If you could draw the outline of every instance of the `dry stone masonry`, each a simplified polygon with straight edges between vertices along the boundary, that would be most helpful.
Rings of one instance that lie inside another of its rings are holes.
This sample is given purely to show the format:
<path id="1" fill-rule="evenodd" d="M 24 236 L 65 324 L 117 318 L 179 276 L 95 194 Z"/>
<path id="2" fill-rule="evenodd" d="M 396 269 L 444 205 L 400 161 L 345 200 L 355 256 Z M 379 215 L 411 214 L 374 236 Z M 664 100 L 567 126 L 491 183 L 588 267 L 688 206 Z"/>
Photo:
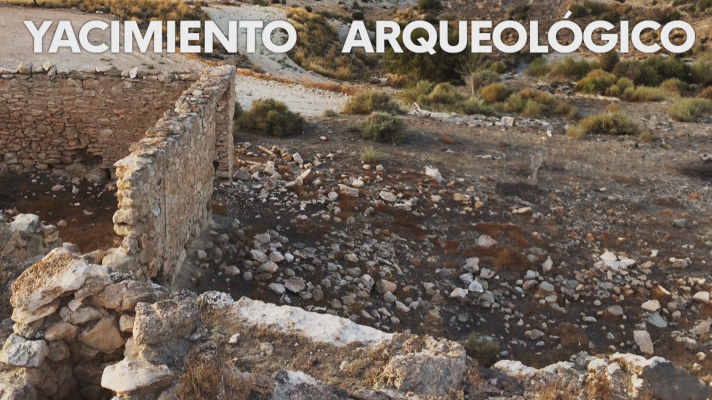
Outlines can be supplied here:
<path id="1" fill-rule="evenodd" d="M 210 206 L 215 172 L 214 163 L 218 168 L 218 175 L 230 177 L 232 169 L 232 124 L 235 96 L 234 85 L 235 71 L 233 67 L 208 68 L 177 102 L 176 107 L 157 123 L 144 139 L 133 145 L 129 156 L 114 163 L 116 168 L 119 208 L 114 215 L 115 231 L 126 239 L 120 249 L 104 258 L 104 264 L 116 270 L 135 271 L 140 278 L 160 276 L 161 282 L 172 283 L 178 268 L 186 257 L 186 248 L 208 226 L 210 219 Z"/>
<path id="2" fill-rule="evenodd" d="M 79 72 L 57 73 L 55 68 L 48 65 L 47 71 L 42 67 L 26 69 L 0 74 L 0 171 L 23 173 L 61 169 L 82 168 L 86 165 L 97 165 L 102 169 L 109 169 L 114 162 L 129 154 L 129 145 L 143 137 L 145 131 L 155 123 L 188 86 L 197 79 L 197 74 L 187 73 L 160 73 L 152 71 L 131 73 L 114 70 L 99 72 Z"/>

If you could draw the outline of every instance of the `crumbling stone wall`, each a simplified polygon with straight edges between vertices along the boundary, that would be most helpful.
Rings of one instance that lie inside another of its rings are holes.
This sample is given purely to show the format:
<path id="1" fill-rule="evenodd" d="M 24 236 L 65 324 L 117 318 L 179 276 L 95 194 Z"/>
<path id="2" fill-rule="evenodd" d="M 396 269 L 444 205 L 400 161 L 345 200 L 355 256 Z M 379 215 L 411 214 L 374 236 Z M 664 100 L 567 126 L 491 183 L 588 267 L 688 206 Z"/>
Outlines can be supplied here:
<path id="1" fill-rule="evenodd" d="M 147 132 L 146 137 L 132 146 L 130 155 L 113 164 L 116 168 L 119 208 L 113 218 L 116 233 L 126 238 L 121 248 L 105 257 L 104 264 L 117 269 L 134 271 L 139 277 L 158 277 L 161 283 L 172 283 L 178 268 L 186 258 L 186 249 L 210 222 L 210 203 L 214 175 L 231 177 L 233 160 L 232 123 L 234 112 L 235 91 L 234 87 L 235 71 L 234 66 L 207 68 L 200 77 L 176 103 L 176 107 Z"/>
<path id="2" fill-rule="evenodd" d="M 144 134 L 197 78 L 196 74 L 170 74 L 154 72 L 123 72 L 116 70 L 101 72 L 74 72 L 57 74 L 53 67 L 46 73 L 40 68 L 38 73 L 24 75 L 19 73 L 0 75 L 0 171 L 5 170 L 16 173 L 26 173 L 66 167 L 73 164 L 97 164 L 103 169 L 110 169 L 113 163 L 129 154 L 129 145 L 141 139 Z"/>

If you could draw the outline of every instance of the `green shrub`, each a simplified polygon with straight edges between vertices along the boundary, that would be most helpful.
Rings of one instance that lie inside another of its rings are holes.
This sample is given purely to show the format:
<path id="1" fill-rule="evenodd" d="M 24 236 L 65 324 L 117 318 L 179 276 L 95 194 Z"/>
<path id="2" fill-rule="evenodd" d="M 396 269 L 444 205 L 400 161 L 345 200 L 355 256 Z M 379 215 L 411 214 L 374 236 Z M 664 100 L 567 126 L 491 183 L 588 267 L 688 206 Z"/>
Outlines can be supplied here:
<path id="1" fill-rule="evenodd" d="M 653 55 L 644 60 L 644 64 L 653 68 L 663 80 L 668 79 L 677 78 L 675 79 L 685 80 L 689 79 L 690 68 L 679 58 L 669 58 L 665 59 L 658 55 Z"/>
<path id="2" fill-rule="evenodd" d="M 497 112 L 488 104 L 482 99 L 473 97 L 463 102 L 458 103 L 453 107 L 453 111 L 460 114 L 469 115 L 481 114 L 482 115 L 497 115 Z"/>
<path id="3" fill-rule="evenodd" d="M 435 54 L 424 53 L 420 54 L 408 51 L 401 53 L 397 53 L 390 47 L 383 56 L 382 62 L 385 72 L 393 74 L 400 74 L 409 76 L 413 81 L 417 81 L 426 79 L 435 82 L 439 82 L 456 81 L 461 79 L 461 65 L 469 58 L 473 55 L 469 52 L 464 52 L 457 54 L 448 53 L 442 50 L 438 42 L 434 48 Z M 418 38 L 424 38 L 428 35 L 424 30 L 420 29 L 414 32 L 412 36 L 413 42 L 418 43 Z M 450 30 L 448 37 L 449 43 L 458 43 L 459 30 Z M 397 40 L 402 49 L 404 47 L 402 33 Z"/>
<path id="4" fill-rule="evenodd" d="M 652 66 L 639 61 L 622 61 L 617 64 L 613 70 L 613 73 L 618 77 L 625 77 L 640 85 L 651 86 L 657 86 L 662 82 L 662 78 Z"/>
<path id="5" fill-rule="evenodd" d="M 388 142 L 394 144 L 401 144 L 405 142 L 407 138 L 406 125 L 402 119 L 384 112 L 373 112 L 368 118 L 361 130 L 361 135 L 363 139 L 378 142 Z"/>
<path id="6" fill-rule="evenodd" d="M 233 120 L 236 121 L 241 117 L 244 112 L 244 111 L 241 105 L 238 101 L 235 101 L 234 112 Z"/>
<path id="7" fill-rule="evenodd" d="M 652 102 L 663 101 L 669 98 L 669 94 L 660 88 L 656 88 L 644 86 L 639 86 L 634 89 L 630 88 L 625 89 L 619 97 L 625 101 L 634 102 Z"/>
<path id="8" fill-rule="evenodd" d="M 494 337 L 475 332 L 471 332 L 461 343 L 468 356 L 477 361 L 484 367 L 489 367 L 496 362 L 499 354 L 499 341 Z"/>
<path id="9" fill-rule="evenodd" d="M 500 81 L 500 77 L 498 73 L 492 70 L 488 69 L 485 69 L 477 71 L 472 74 L 472 83 L 474 87 L 475 91 L 479 91 L 480 89 L 493 83 L 496 83 Z"/>
<path id="10" fill-rule="evenodd" d="M 485 101 L 489 103 L 499 102 L 504 100 L 511 94 L 511 90 L 505 85 L 501 83 L 493 83 L 481 89 L 480 93 L 480 97 Z"/>
<path id="11" fill-rule="evenodd" d="M 397 114 L 403 112 L 398 102 L 392 98 L 390 94 L 378 91 L 365 91 L 350 97 L 344 106 L 342 111 L 344 114 L 361 115 L 367 115 L 376 111 Z"/>
<path id="12" fill-rule="evenodd" d="M 699 99 L 681 98 L 673 103 L 668 109 L 668 115 L 674 120 L 682 122 L 692 122 L 703 115 L 712 112 L 712 100 L 704 99 Z"/>
<path id="13" fill-rule="evenodd" d="M 541 57 L 536 57 L 538 58 L 533 59 L 527 71 L 527 74 L 534 77 L 539 77 L 544 76 L 548 74 L 550 68 L 547 62 Z"/>
<path id="14" fill-rule="evenodd" d="M 608 72 L 614 71 L 613 70 L 620 60 L 620 56 L 618 52 L 614 49 L 610 50 L 610 51 L 603 54 L 599 57 L 599 62 L 602 69 Z"/>
<path id="15" fill-rule="evenodd" d="M 581 120 L 578 126 L 582 129 L 585 135 L 595 134 L 616 135 L 636 135 L 639 131 L 639 127 L 633 120 L 621 112 L 603 112 L 605 113 L 590 116 Z"/>
<path id="16" fill-rule="evenodd" d="M 502 74 L 506 71 L 506 67 L 505 64 L 499 61 L 495 61 L 488 69 L 498 74 Z"/>
<path id="17" fill-rule="evenodd" d="M 696 8 L 700 11 L 705 11 L 711 7 L 712 7 L 712 0 L 698 0 L 696 4 Z"/>
<path id="18" fill-rule="evenodd" d="M 572 3 L 569 7 L 568 11 L 572 12 L 571 17 L 574 18 L 579 18 L 584 17 L 589 14 L 588 13 L 585 6 L 579 3 Z"/>
<path id="19" fill-rule="evenodd" d="M 598 16 L 604 12 L 606 8 L 605 4 L 597 2 L 591 1 L 584 1 L 583 5 L 591 16 Z"/>
<path id="20" fill-rule="evenodd" d="M 279 137 L 301 133 L 305 125 L 305 121 L 303 117 L 289 110 L 286 104 L 272 99 L 265 99 L 263 100 L 253 100 L 251 109 L 243 114 L 238 120 L 241 127 L 249 131 L 259 132 L 267 135 Z"/>
<path id="21" fill-rule="evenodd" d="M 330 118 L 338 116 L 338 112 L 335 112 L 337 111 L 330 109 L 328 109 L 324 111 L 324 117 Z"/>
<path id="22" fill-rule="evenodd" d="M 364 20 L 364 12 L 362 11 L 354 11 L 352 14 L 352 20 L 358 21 L 361 20 L 361 21 Z"/>
<path id="23" fill-rule="evenodd" d="M 440 1 L 436 0 L 418 0 L 416 4 L 416 7 L 419 11 L 424 12 L 426 11 L 440 9 L 441 5 Z"/>
<path id="24" fill-rule="evenodd" d="M 616 81 L 616 76 L 601 69 L 597 69 L 590 72 L 576 84 L 575 89 L 576 91 L 589 94 L 604 94 L 608 88 L 614 85 Z"/>
<path id="25" fill-rule="evenodd" d="M 612 11 L 607 11 L 603 13 L 599 16 L 599 19 L 605 21 L 612 23 L 615 23 L 621 20 L 621 15 L 616 11 L 610 10 Z"/>
<path id="26" fill-rule="evenodd" d="M 397 95 L 408 104 L 415 102 L 421 105 L 425 104 L 424 97 L 429 95 L 432 92 L 436 85 L 435 83 L 426 80 L 422 80 L 417 82 L 415 86 L 408 88 L 402 91 Z"/>
<path id="27" fill-rule="evenodd" d="M 590 62 L 584 59 L 576 60 L 568 56 L 561 60 L 556 62 L 551 65 L 549 74 L 554 77 L 579 80 L 588 74 L 591 70 L 599 68 L 598 61 Z"/>
<path id="28" fill-rule="evenodd" d="M 529 88 L 523 90 L 518 93 L 513 94 L 508 98 L 504 108 L 507 112 L 516 112 L 525 117 L 536 118 L 548 114 L 554 113 L 572 119 L 578 114 L 578 110 L 574 107 L 558 102 L 555 96 L 551 94 Z"/>
<path id="29" fill-rule="evenodd" d="M 691 72 L 693 77 L 696 82 L 702 85 L 708 85 L 712 84 L 712 56 L 709 52 L 694 61 L 691 67 Z"/>

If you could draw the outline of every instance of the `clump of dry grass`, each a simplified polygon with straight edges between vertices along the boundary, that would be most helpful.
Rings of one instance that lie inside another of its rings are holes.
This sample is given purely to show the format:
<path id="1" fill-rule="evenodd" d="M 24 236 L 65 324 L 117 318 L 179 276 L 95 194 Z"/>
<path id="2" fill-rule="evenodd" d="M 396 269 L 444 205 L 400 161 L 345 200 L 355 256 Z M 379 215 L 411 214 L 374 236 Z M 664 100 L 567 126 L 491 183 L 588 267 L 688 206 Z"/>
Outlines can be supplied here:
<path id="1" fill-rule="evenodd" d="M 682 122 L 691 122 L 703 115 L 712 112 L 712 100 L 699 98 L 695 99 L 683 98 L 674 102 L 668 109 L 668 115 L 674 120 Z"/>
<path id="2" fill-rule="evenodd" d="M 504 106 L 505 110 L 509 112 L 517 112 L 526 117 L 535 118 L 552 113 L 563 116 L 570 119 L 574 119 L 578 114 L 578 110 L 574 107 L 559 102 L 554 95 L 529 88 L 509 96 Z"/>
<path id="3" fill-rule="evenodd" d="M 368 146 L 363 148 L 360 153 L 360 158 L 359 158 L 362 163 L 373 163 L 381 161 L 385 158 L 385 154 L 379 151 L 372 146 Z"/>
<path id="4" fill-rule="evenodd" d="M 480 96 L 485 102 L 492 103 L 504 101 L 511 94 L 511 90 L 505 85 L 501 83 L 493 83 L 481 89 Z"/>
<path id="5" fill-rule="evenodd" d="M 336 31 L 323 16 L 310 12 L 303 8 L 290 8 L 287 12 L 288 21 L 293 25 L 297 32 L 297 42 L 295 46 L 288 54 L 295 63 L 303 68 L 334 79 L 349 81 L 361 76 L 369 66 L 375 66 L 365 53 L 356 53 L 352 56 L 341 52 L 341 44 Z"/>
<path id="6" fill-rule="evenodd" d="M 392 98 L 390 94 L 378 91 L 365 91 L 351 97 L 347 101 L 342 111 L 344 114 L 359 115 L 367 115 L 377 111 L 393 114 L 398 114 L 402 112 L 400 105 L 397 101 Z"/>
<path id="7" fill-rule="evenodd" d="M 578 138 L 593 134 L 618 135 L 634 135 L 638 133 L 640 129 L 634 121 L 623 113 L 619 111 L 607 111 L 603 113 L 590 116 L 580 121 L 579 125 L 569 128 L 567 135 L 571 137 Z"/>
<path id="8" fill-rule="evenodd" d="M 177 400 L 247 400 L 250 394 L 251 384 L 245 379 L 240 377 L 231 369 L 222 363 L 215 360 L 212 362 L 203 362 L 188 365 L 187 371 L 179 376 L 179 384 L 174 393 Z"/>

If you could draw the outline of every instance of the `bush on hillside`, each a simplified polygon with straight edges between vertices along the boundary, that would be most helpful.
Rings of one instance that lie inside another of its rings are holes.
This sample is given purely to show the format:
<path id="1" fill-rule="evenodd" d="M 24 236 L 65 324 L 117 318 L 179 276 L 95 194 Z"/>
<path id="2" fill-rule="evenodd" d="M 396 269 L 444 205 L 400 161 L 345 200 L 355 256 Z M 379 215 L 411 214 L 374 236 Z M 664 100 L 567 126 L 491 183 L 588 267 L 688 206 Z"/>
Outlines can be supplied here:
<path id="1" fill-rule="evenodd" d="M 620 56 L 618 52 L 614 49 L 610 50 L 610 51 L 603 54 L 599 57 L 599 62 L 603 70 L 609 72 L 613 71 L 613 70 L 620 60 Z"/>
<path id="2" fill-rule="evenodd" d="M 593 134 L 616 135 L 636 135 L 639 131 L 639 127 L 632 119 L 621 112 L 606 112 L 590 116 L 581 120 L 578 126 L 587 135 Z"/>
<path id="3" fill-rule="evenodd" d="M 712 100 L 704 99 L 699 99 L 681 98 L 673 103 L 668 109 L 668 115 L 676 121 L 683 122 L 693 122 L 698 118 L 711 112 L 712 112 Z"/>
<path id="4" fill-rule="evenodd" d="M 281 137 L 302 133 L 306 122 L 302 116 L 289 110 L 286 104 L 272 99 L 265 99 L 263 100 L 253 100 L 251 109 L 245 112 L 238 118 L 238 122 L 241 128 L 251 131 L 257 132 L 271 136 Z"/>
<path id="5" fill-rule="evenodd" d="M 511 94 L 511 90 L 505 85 L 501 83 L 493 83 L 481 89 L 480 96 L 485 102 L 492 103 L 504 101 Z"/>
<path id="6" fill-rule="evenodd" d="M 403 120 L 400 118 L 384 112 L 374 112 L 369 117 L 361 129 L 361 135 L 363 139 L 378 142 L 382 142 L 396 144 L 401 144 L 405 142 L 407 138 L 406 126 Z"/>
<path id="7" fill-rule="evenodd" d="M 614 85 L 616 81 L 616 76 L 601 69 L 597 69 L 588 73 L 584 78 L 577 82 L 575 89 L 576 91 L 589 94 L 604 94 L 608 88 Z"/>
<path id="8" fill-rule="evenodd" d="M 372 91 L 368 91 L 362 92 L 350 97 L 344 106 L 342 113 L 354 115 L 368 115 L 375 111 L 396 114 L 401 113 L 402 110 L 398 102 L 392 98 L 390 94 L 378 91 Z"/>

